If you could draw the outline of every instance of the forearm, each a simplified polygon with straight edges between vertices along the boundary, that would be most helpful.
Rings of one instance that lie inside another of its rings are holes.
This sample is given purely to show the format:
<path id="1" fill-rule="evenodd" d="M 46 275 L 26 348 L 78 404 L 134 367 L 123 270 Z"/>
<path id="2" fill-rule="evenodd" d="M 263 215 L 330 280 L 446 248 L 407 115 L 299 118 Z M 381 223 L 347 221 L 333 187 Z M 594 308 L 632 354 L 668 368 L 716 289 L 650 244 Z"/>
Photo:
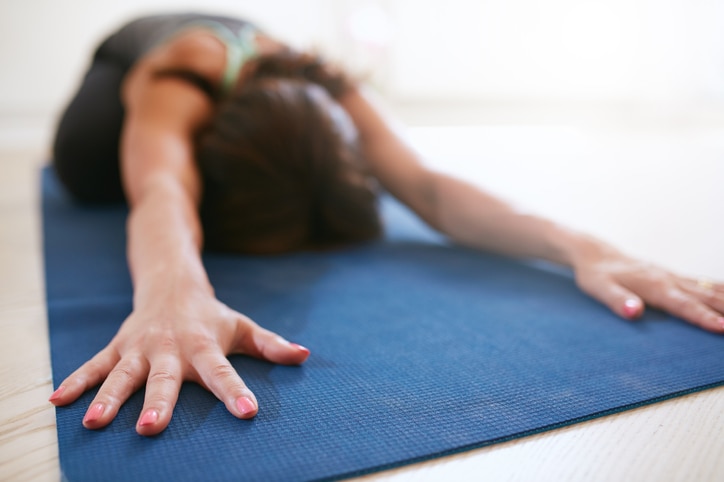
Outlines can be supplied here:
<path id="1" fill-rule="evenodd" d="M 610 249 L 603 243 L 591 237 L 567 228 L 547 219 L 521 211 L 500 199 L 479 189 L 464 181 L 442 174 L 433 174 L 431 183 L 432 218 L 428 222 L 460 244 L 484 250 L 516 257 L 529 257 L 543 259 L 570 266 L 586 251 L 594 249 Z"/>
<path id="2" fill-rule="evenodd" d="M 544 259 L 570 266 L 587 253 L 612 249 L 599 241 L 532 214 L 521 212 L 503 201 L 461 180 L 429 170 L 422 162 L 419 154 L 397 133 L 362 91 L 353 91 L 342 100 L 343 105 L 351 115 L 358 129 L 364 152 L 373 173 L 387 190 L 412 209 L 429 224 L 461 244 L 480 249 L 518 257 L 530 257 Z"/>
<path id="3" fill-rule="evenodd" d="M 156 297 L 161 292 L 172 292 L 187 293 L 191 290 L 198 292 L 213 293 L 200 256 L 202 240 L 201 227 L 193 200 L 184 191 L 183 187 L 172 180 L 163 179 L 153 180 L 154 184 L 133 206 L 128 221 L 128 257 L 134 288 L 134 302 L 138 303 Z"/>

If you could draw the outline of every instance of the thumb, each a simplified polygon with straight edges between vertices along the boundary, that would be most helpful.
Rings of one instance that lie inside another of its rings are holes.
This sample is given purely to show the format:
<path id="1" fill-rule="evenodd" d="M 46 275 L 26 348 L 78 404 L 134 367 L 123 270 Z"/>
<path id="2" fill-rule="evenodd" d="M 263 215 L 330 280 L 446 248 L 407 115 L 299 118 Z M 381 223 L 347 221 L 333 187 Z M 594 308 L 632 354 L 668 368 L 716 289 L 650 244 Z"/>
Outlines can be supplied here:
<path id="1" fill-rule="evenodd" d="M 240 329 L 246 331 L 243 335 L 236 339 L 239 340 L 233 349 L 234 353 L 245 354 L 257 358 L 284 365 L 295 365 L 303 363 L 307 359 L 310 354 L 310 350 L 298 344 L 290 342 L 278 335 L 257 325 L 253 322 Z"/>
<path id="2" fill-rule="evenodd" d="M 625 319 L 632 320 L 640 318 L 643 314 L 645 307 L 643 300 L 637 295 L 614 281 L 609 279 L 602 279 L 594 283 L 581 283 L 581 289 L 588 294 L 601 302 L 607 306 L 614 312 Z"/>

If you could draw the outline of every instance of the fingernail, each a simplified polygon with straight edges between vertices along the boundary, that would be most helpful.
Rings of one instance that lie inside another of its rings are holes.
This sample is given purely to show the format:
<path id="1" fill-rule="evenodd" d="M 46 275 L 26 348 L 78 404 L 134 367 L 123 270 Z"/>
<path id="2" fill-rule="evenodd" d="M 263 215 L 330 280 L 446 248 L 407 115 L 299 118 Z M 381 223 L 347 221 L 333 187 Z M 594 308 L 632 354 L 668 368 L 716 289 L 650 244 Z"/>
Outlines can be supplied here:
<path id="1" fill-rule="evenodd" d="M 52 402 L 60 398 L 65 390 L 65 386 L 60 386 L 59 388 L 55 390 L 48 400 Z"/>
<path id="2" fill-rule="evenodd" d="M 633 299 L 629 299 L 625 301 L 623 310 L 625 317 L 632 317 L 636 316 L 639 312 L 640 308 L 640 304 L 637 300 Z"/>
<path id="3" fill-rule="evenodd" d="M 308 355 L 311 353 L 309 349 L 301 345 L 294 343 L 290 343 L 291 347 L 292 346 L 298 350 L 303 352 Z"/>
<path id="4" fill-rule="evenodd" d="M 145 412 L 141 418 L 139 422 L 139 426 L 145 426 L 152 425 L 156 423 L 159 417 L 159 413 L 154 409 L 150 409 Z"/>
<path id="5" fill-rule="evenodd" d="M 724 317 L 719 317 L 717 321 L 718 321 L 719 325 L 724 329 Z"/>
<path id="6" fill-rule="evenodd" d="M 96 403 L 88 410 L 83 420 L 84 423 L 91 422 L 98 420 L 102 415 L 104 411 L 105 407 L 102 403 Z"/>
<path id="7" fill-rule="evenodd" d="M 242 416 L 245 416 L 253 413 L 256 411 L 256 407 L 252 400 L 246 397 L 239 397 L 236 401 L 236 406 Z"/>

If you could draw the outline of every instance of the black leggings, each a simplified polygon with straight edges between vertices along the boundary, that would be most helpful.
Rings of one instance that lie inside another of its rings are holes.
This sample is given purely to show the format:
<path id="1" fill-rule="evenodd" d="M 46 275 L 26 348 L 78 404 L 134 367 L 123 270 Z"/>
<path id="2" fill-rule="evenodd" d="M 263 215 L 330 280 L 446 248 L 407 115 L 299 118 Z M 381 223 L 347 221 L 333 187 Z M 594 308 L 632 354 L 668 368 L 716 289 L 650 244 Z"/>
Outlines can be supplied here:
<path id="1" fill-rule="evenodd" d="M 123 202 L 125 198 L 121 182 L 119 156 L 119 141 L 124 112 L 120 97 L 121 85 L 127 71 L 126 66 L 111 59 L 103 59 L 96 56 L 77 93 L 68 106 L 60 120 L 53 146 L 53 165 L 59 178 L 73 197 L 82 202 L 91 203 L 110 203 Z"/>

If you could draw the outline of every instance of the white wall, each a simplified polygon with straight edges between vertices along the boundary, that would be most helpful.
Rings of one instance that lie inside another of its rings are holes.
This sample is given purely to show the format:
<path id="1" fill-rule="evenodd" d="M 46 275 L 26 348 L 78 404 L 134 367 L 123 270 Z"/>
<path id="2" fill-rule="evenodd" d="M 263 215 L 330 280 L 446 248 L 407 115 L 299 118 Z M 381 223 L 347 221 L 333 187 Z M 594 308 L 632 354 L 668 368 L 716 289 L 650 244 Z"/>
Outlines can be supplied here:
<path id="1" fill-rule="evenodd" d="M 416 98 L 438 95 L 469 99 L 603 100 L 663 102 L 724 102 L 724 0 L 397 0 L 389 3 L 398 26 L 389 87 L 395 95 Z"/>
<path id="2" fill-rule="evenodd" d="M 376 71 L 372 81 L 394 100 L 459 100 L 531 102 L 548 101 L 605 101 L 724 105 L 724 0 L 203 0 L 0 0 L 0 117 L 33 114 L 52 115 L 60 109 L 78 82 L 94 44 L 113 27 L 136 14 L 169 10 L 201 9 L 251 17 L 280 37 L 301 47 L 318 46 L 335 58 L 342 58 L 360 71 Z"/>

